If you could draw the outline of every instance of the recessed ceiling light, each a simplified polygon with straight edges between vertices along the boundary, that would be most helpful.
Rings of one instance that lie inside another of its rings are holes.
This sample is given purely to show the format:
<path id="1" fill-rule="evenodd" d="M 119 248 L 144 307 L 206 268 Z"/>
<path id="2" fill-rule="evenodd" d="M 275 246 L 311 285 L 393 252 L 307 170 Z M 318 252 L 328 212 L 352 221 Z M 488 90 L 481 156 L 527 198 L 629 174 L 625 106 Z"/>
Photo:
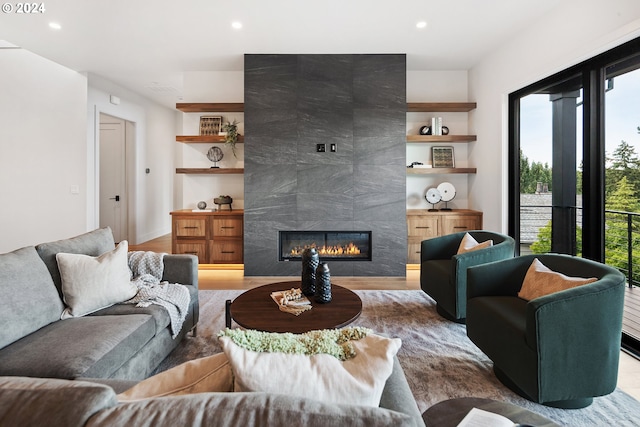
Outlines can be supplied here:
<path id="1" fill-rule="evenodd" d="M 427 27 L 427 22 L 425 21 L 421 21 L 417 23 L 416 26 L 419 29 L 423 29 Z"/>
<path id="2" fill-rule="evenodd" d="M 56 30 L 60 30 L 62 28 L 60 24 L 56 22 L 50 22 L 49 25 L 50 28 Z"/>
<path id="3" fill-rule="evenodd" d="M 238 21 L 235 21 L 231 24 L 234 29 L 241 29 L 243 27 L 242 23 Z"/>

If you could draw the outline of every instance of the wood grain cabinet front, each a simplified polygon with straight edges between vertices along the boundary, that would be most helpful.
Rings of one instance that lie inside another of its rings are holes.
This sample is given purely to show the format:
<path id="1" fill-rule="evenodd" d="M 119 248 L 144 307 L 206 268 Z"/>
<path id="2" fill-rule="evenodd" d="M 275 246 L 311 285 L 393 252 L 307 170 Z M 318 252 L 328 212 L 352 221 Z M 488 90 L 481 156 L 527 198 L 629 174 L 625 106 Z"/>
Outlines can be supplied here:
<path id="1" fill-rule="evenodd" d="M 171 212 L 172 218 L 172 254 L 190 254 L 197 255 L 200 264 L 216 264 L 220 263 L 237 264 L 243 264 L 243 210 L 228 211 L 194 212 L 190 210 L 180 210 Z"/>
<path id="2" fill-rule="evenodd" d="M 458 232 L 482 229 L 482 212 L 478 211 L 464 209 L 448 211 L 437 211 L 433 212 L 421 209 L 407 211 L 408 246 L 407 263 L 412 264 L 420 264 L 421 241 Z"/>

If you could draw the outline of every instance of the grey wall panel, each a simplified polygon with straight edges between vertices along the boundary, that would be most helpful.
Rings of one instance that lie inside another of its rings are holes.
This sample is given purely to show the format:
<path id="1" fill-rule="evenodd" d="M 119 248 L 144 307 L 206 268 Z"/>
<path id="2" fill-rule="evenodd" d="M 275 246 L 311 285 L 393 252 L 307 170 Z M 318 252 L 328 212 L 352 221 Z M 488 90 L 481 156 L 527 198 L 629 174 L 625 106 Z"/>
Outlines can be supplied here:
<path id="1" fill-rule="evenodd" d="M 278 262 L 278 230 L 372 230 L 373 261 L 330 261 L 332 275 L 383 276 L 405 276 L 407 239 L 405 210 L 406 184 L 406 58 L 404 54 L 384 55 L 245 55 L 245 275 L 300 275 L 300 262 Z M 326 144 L 326 153 L 317 153 L 316 144 Z M 337 152 L 330 153 L 330 144 L 337 144 Z"/>

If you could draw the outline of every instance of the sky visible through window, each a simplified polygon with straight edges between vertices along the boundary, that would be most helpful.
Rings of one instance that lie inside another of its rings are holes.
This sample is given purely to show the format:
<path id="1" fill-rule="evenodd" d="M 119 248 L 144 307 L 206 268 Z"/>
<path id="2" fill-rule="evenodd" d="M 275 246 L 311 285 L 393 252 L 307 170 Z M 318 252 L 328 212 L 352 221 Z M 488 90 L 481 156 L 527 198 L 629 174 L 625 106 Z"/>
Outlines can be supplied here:
<path id="1" fill-rule="evenodd" d="M 640 136 L 637 129 L 640 124 L 640 70 L 636 70 L 614 78 L 614 88 L 606 93 L 605 120 L 606 153 L 608 158 L 623 140 L 635 148 L 636 153 L 640 155 Z M 547 163 L 552 168 L 552 106 L 547 94 L 532 94 L 521 99 L 521 148 L 524 156 L 528 158 L 530 163 L 535 162 Z M 577 151 L 578 167 L 582 157 L 582 148 L 580 142 L 582 138 L 582 107 L 579 105 L 577 113 Z"/>

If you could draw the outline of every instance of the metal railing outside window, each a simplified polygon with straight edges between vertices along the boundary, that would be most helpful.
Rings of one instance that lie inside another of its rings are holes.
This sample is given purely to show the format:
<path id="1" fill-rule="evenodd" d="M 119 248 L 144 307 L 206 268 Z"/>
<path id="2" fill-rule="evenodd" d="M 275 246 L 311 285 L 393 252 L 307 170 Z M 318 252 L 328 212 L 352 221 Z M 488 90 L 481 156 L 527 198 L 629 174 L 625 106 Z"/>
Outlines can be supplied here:
<path id="1" fill-rule="evenodd" d="M 628 212 L 612 210 L 605 210 L 605 263 L 619 269 L 627 278 L 628 287 L 640 286 L 640 212 Z M 530 253 L 530 245 L 538 239 L 538 231 L 551 222 L 551 206 L 545 205 L 521 205 L 521 221 L 520 225 L 521 235 L 521 252 Z M 581 226 L 582 208 L 576 206 L 578 227 Z"/>

